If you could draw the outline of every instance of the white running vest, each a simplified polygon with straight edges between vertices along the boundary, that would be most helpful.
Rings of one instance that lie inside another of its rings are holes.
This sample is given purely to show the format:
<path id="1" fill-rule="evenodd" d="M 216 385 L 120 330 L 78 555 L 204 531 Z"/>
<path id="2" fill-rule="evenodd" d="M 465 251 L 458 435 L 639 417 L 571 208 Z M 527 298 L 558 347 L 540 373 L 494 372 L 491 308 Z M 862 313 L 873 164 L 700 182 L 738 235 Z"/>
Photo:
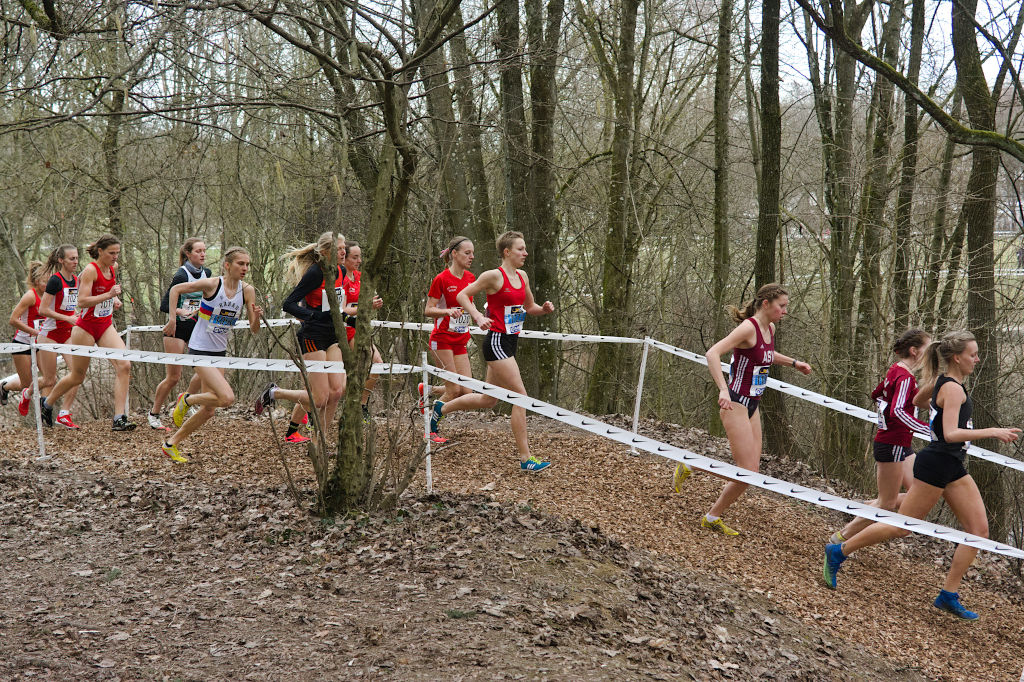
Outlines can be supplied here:
<path id="1" fill-rule="evenodd" d="M 235 295 L 230 297 L 225 295 L 224 278 L 220 277 L 218 287 L 213 297 L 208 299 L 204 296 L 200 302 L 197 322 L 188 345 L 191 349 L 209 352 L 224 352 L 227 348 L 228 334 L 241 316 L 244 303 L 243 291 L 245 285 L 240 281 Z"/>

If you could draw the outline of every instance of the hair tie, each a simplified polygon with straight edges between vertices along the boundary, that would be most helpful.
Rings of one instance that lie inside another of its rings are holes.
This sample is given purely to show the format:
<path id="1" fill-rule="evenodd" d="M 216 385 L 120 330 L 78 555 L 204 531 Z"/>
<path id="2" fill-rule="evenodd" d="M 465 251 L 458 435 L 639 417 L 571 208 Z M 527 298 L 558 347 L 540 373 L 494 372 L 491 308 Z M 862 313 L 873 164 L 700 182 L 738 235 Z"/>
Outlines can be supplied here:
<path id="1" fill-rule="evenodd" d="M 442 259 L 444 259 L 446 255 L 450 252 L 450 248 L 446 248 L 440 252 L 439 257 Z"/>

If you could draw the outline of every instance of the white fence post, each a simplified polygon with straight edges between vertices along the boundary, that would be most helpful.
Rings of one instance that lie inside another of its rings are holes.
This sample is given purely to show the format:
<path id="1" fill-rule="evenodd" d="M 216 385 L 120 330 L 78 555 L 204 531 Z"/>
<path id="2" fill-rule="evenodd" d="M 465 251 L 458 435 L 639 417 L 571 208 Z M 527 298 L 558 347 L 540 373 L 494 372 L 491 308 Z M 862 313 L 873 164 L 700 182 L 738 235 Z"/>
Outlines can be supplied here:
<path id="1" fill-rule="evenodd" d="M 430 435 L 430 424 L 432 413 L 432 407 L 430 397 L 432 394 L 430 384 L 430 376 L 427 370 L 428 362 L 428 356 L 424 350 L 421 357 L 422 367 L 423 399 L 425 407 L 423 414 L 424 418 L 425 460 L 425 473 L 427 494 L 432 494 L 431 438 Z"/>
<path id="2" fill-rule="evenodd" d="M 132 327 L 128 326 L 125 331 L 125 349 L 131 349 L 131 337 Z M 130 413 L 130 385 L 127 394 L 126 392 L 124 411 L 126 418 Z"/>
<path id="3" fill-rule="evenodd" d="M 31 339 L 30 352 L 32 387 L 32 399 L 35 409 L 35 419 L 36 423 L 39 452 L 38 459 L 46 459 L 41 412 L 40 397 L 38 381 L 37 358 L 37 351 L 35 339 Z"/>
<path id="4" fill-rule="evenodd" d="M 635 400 L 633 418 L 633 430 L 634 435 L 638 435 L 638 423 L 641 403 L 647 363 L 648 354 L 650 346 L 650 337 L 645 336 L 643 346 L 638 383 Z M 637 450 L 632 446 L 630 451 L 632 455 L 638 456 Z"/>

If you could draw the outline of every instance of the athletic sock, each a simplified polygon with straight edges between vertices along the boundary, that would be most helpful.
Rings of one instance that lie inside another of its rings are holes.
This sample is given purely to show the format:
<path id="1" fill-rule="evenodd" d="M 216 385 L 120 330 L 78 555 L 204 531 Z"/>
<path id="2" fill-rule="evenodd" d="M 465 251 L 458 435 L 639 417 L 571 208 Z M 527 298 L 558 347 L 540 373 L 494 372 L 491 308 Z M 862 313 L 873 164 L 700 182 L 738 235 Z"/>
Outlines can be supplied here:
<path id="1" fill-rule="evenodd" d="M 120 413 L 115 415 L 113 419 L 116 423 L 119 419 L 123 417 L 126 418 L 126 416 L 124 413 Z"/>
<path id="2" fill-rule="evenodd" d="M 705 514 L 705 518 L 707 522 L 712 523 L 720 519 L 720 517 L 718 516 L 713 516 L 709 514 Z"/>
<path id="3" fill-rule="evenodd" d="M 53 405 L 49 402 L 48 398 L 44 398 L 43 401 L 43 406 L 48 409 L 52 409 Z"/>
<path id="4" fill-rule="evenodd" d="M 160 415 L 159 411 L 155 413 L 151 411 L 150 410 L 149 415 L 155 417 L 159 417 Z"/>
<path id="5" fill-rule="evenodd" d="M 299 424 L 293 421 L 290 421 L 286 433 L 286 437 L 287 437 L 297 432 L 299 428 Z"/>
<path id="6" fill-rule="evenodd" d="M 271 400 L 275 399 L 276 392 L 278 387 L 274 386 L 269 389 L 268 394 Z"/>
<path id="7" fill-rule="evenodd" d="M 63 409 L 59 411 L 58 416 L 59 417 L 63 417 L 71 414 L 68 410 Z"/>

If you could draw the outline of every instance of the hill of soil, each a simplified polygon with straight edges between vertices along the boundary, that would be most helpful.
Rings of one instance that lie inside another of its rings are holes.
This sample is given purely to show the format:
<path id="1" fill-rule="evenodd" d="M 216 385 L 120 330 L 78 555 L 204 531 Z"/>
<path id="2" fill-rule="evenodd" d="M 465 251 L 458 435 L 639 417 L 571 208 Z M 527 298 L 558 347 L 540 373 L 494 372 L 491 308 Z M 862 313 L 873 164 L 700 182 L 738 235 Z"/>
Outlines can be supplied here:
<path id="1" fill-rule="evenodd" d="M 1017 680 L 1024 665 L 1024 621 L 1021 585 L 1008 562 L 983 554 L 964 583 L 964 601 L 984 616 L 972 626 L 954 621 L 930 607 L 953 547 L 915 537 L 863 552 L 844 566 L 837 593 L 819 585 L 822 539 L 842 520 L 838 515 L 768 494 L 750 492 L 728 518 L 744 535 L 727 539 L 704 532 L 694 522 L 720 490 L 720 480 L 697 474 L 680 496 L 670 492 L 671 467 L 665 460 L 630 456 L 624 447 L 531 419 L 532 447 L 556 463 L 550 472 L 534 477 L 518 474 L 508 421 L 459 415 L 443 424 L 452 441 L 433 457 L 434 496 L 416 482 L 395 514 L 322 521 L 298 508 L 287 493 L 267 424 L 221 415 L 188 446 L 194 462 L 178 467 L 160 455 L 153 431 L 111 434 L 108 422 L 88 423 L 81 433 L 47 431 L 48 462 L 34 461 L 35 433 L 19 427 L 0 433 L 0 560 L 6 568 L 0 579 L 0 678 L 101 679 L 710 679 Z M 714 456 L 727 457 L 725 444 L 696 431 L 653 423 L 648 434 Z M 790 480 L 825 488 L 799 464 L 766 460 L 765 470 Z M 301 486 L 310 486 L 311 475 L 303 448 L 289 445 L 286 454 Z"/>

